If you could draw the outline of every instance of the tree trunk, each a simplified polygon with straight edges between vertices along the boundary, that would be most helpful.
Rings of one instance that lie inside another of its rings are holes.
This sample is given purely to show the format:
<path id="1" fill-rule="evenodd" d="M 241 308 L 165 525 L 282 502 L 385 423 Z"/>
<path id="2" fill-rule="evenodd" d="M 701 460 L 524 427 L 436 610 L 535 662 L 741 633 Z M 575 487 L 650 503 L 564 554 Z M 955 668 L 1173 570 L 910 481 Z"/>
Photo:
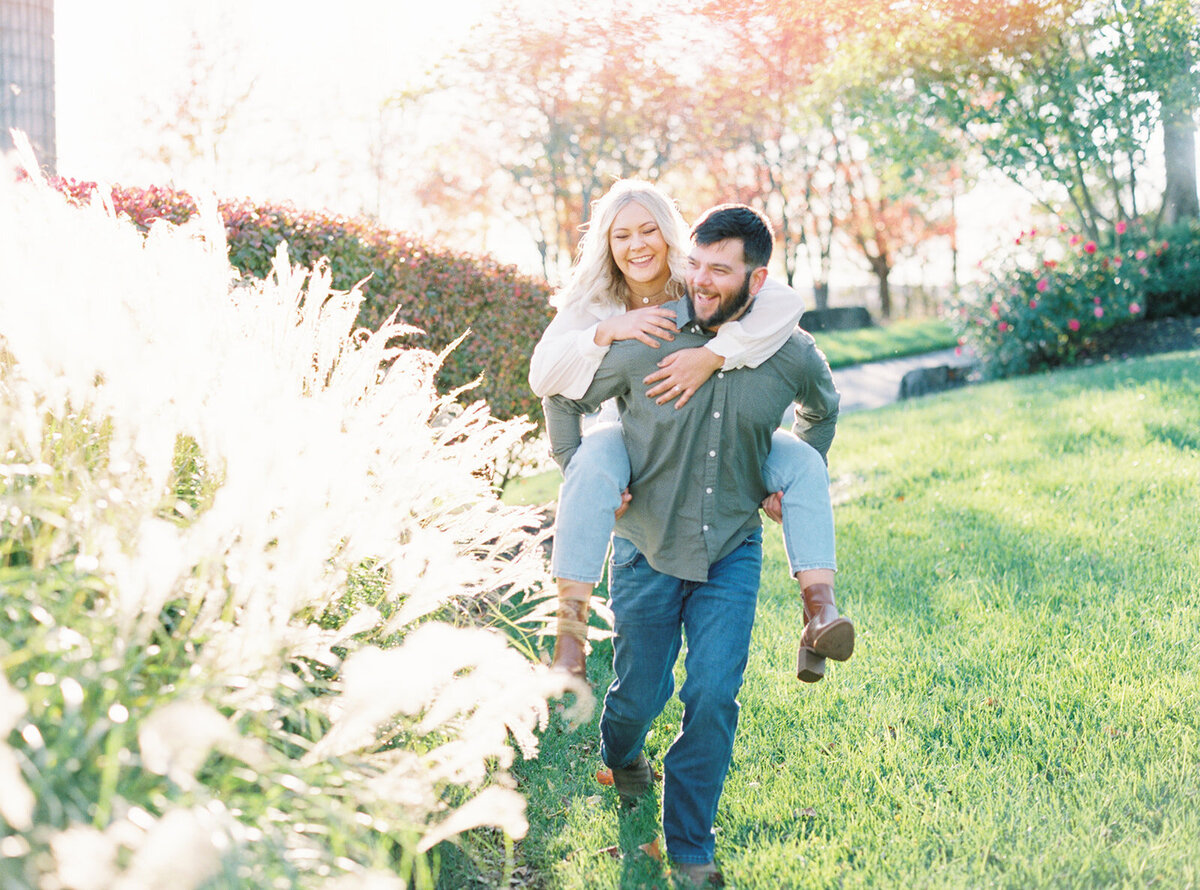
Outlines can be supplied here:
<path id="1" fill-rule="evenodd" d="M 822 311 L 828 309 L 829 291 L 829 285 L 828 281 L 814 281 L 813 288 L 816 309 Z"/>
<path id="2" fill-rule="evenodd" d="M 1173 108 L 1164 113 L 1163 138 L 1166 179 L 1161 220 L 1164 224 L 1170 225 L 1184 219 L 1200 218 L 1200 198 L 1197 191 L 1196 149 L 1195 124 L 1190 113 L 1185 109 Z"/>
<path id="3" fill-rule="evenodd" d="M 891 318 L 892 310 L 891 297 L 889 285 L 890 265 L 885 258 L 875 258 L 870 261 L 878 280 L 878 291 L 880 314 L 883 319 L 887 320 Z"/>

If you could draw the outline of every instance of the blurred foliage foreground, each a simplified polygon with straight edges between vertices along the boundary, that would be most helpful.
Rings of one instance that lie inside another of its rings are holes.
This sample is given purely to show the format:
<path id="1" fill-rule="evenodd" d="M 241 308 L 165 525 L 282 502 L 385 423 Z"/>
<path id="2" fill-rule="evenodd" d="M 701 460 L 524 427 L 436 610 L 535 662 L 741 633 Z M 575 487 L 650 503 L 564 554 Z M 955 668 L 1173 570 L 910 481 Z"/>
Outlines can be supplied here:
<path id="1" fill-rule="evenodd" d="M 231 266 L 246 277 L 263 280 L 273 271 L 277 246 L 285 242 L 292 260 L 309 268 L 325 258 L 333 288 L 359 290 L 357 324 L 375 330 L 392 316 L 409 326 L 420 344 L 435 351 L 445 350 L 435 380 L 442 390 L 475 384 L 474 394 L 488 403 L 494 416 L 507 420 L 524 414 L 538 420 L 542 408 L 527 386 L 528 357 L 550 318 L 550 285 L 489 257 L 453 250 L 383 226 L 369 219 L 300 209 L 289 204 L 264 203 L 244 199 L 219 202 L 217 207 Z M 76 203 L 109 202 L 117 214 L 128 217 L 144 232 L 159 219 L 181 225 L 197 215 L 198 203 L 190 194 L 170 187 L 114 187 L 101 190 L 95 183 L 56 178 L 51 183 Z"/>
<path id="2" fill-rule="evenodd" d="M 181 227 L 158 222 L 145 233 L 104 206 L 76 206 L 44 183 L 0 175 L 0 792 L 0 883 L 4 888 L 433 886 L 439 841 L 484 824 L 517 838 L 525 832 L 524 803 L 506 772 L 516 752 L 532 757 L 551 697 L 564 685 L 533 659 L 521 628 L 503 624 L 521 599 L 527 629 L 545 618 L 532 602 L 547 580 L 531 513 L 498 503 L 489 469 L 529 429 L 527 421 L 496 421 L 481 401 L 462 409 L 436 390 L 437 355 L 389 345 L 412 331 L 388 319 L 376 331 L 354 330 L 363 294 L 333 290 L 328 268 L 294 269 L 281 249 L 265 282 L 241 280 L 229 264 L 224 230 L 213 207 Z"/>

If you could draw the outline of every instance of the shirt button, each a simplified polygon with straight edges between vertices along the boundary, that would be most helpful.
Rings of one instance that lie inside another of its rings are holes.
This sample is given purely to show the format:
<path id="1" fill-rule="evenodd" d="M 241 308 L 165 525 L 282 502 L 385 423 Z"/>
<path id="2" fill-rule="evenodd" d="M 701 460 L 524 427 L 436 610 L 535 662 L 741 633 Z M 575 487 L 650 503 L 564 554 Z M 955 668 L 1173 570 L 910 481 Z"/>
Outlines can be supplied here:
<path id="1" fill-rule="evenodd" d="M 713 417 L 717 419 L 721 418 L 720 417 L 720 412 L 718 412 L 720 411 L 714 412 Z"/>
<path id="2" fill-rule="evenodd" d="M 713 493 L 713 489 L 711 487 L 707 487 L 709 488 L 706 488 L 706 493 L 711 495 Z"/>
<path id="3" fill-rule="evenodd" d="M 719 372 L 717 376 L 718 376 L 719 379 L 723 379 L 724 375 L 723 372 Z"/>
<path id="4" fill-rule="evenodd" d="M 716 451 L 712 449 L 709 453 L 710 458 L 711 457 L 716 457 Z"/>
<path id="5" fill-rule="evenodd" d="M 703 525 L 702 530 L 706 533 L 709 529 L 709 525 L 705 524 L 707 525 Z"/>

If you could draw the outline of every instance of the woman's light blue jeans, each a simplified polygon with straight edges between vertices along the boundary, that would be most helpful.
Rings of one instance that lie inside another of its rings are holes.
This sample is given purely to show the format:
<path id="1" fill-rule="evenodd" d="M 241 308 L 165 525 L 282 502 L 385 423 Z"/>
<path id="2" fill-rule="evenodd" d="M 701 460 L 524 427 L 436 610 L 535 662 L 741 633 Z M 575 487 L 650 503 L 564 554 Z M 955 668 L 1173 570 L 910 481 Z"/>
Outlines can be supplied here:
<path id="1" fill-rule="evenodd" d="M 655 571 L 630 541 L 614 536 L 611 581 L 611 603 L 614 615 L 614 680 L 607 691 L 600 725 L 602 760 L 611 767 L 629 767 L 641 751 L 650 727 L 674 692 L 673 668 L 681 649 L 681 631 L 687 636 L 686 677 L 679 694 L 684 707 L 680 731 L 663 759 L 663 829 L 668 853 L 675 862 L 706 863 L 714 858 L 714 820 L 732 754 L 739 712 L 738 695 L 747 661 L 761 572 L 761 529 L 755 529 L 737 548 L 711 566 L 706 582 L 684 581 Z"/>
<path id="2" fill-rule="evenodd" d="M 594 584 L 600 581 L 622 493 L 630 484 L 631 469 L 619 423 L 597 423 L 584 435 L 581 444 L 568 465 L 560 491 L 551 563 L 553 577 Z M 792 576 L 803 570 L 822 568 L 836 570 L 835 536 L 827 468 L 817 450 L 786 431 L 776 429 L 762 479 L 768 492 L 783 491 L 783 537 Z"/>

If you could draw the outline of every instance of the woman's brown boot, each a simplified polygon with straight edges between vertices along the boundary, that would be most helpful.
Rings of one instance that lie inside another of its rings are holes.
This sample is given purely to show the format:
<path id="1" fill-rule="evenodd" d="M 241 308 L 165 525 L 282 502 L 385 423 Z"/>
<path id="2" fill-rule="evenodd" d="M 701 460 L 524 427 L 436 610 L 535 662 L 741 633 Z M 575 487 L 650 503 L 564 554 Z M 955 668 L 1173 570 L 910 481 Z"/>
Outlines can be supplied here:
<path id="1" fill-rule="evenodd" d="M 592 594 L 592 585 L 560 578 L 558 584 L 557 632 L 551 669 L 567 672 L 587 682 L 586 667 L 589 605 Z"/>
<path id="2" fill-rule="evenodd" d="M 801 637 L 798 661 L 797 678 L 805 682 L 816 682 L 823 678 L 826 657 L 843 662 L 852 655 L 854 645 L 854 628 L 850 620 L 840 616 L 835 605 L 832 586 L 827 584 L 813 584 L 803 589 L 805 627 Z"/>

